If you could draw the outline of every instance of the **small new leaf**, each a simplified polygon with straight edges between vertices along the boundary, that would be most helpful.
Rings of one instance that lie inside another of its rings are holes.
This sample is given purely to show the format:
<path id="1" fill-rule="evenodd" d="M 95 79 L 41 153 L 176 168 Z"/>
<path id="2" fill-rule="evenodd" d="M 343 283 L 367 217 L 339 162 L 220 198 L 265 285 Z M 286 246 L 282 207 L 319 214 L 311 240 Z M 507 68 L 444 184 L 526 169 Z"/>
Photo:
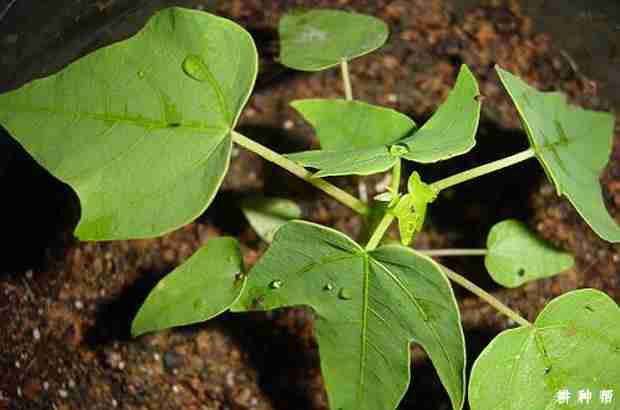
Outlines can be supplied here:
<path id="1" fill-rule="evenodd" d="M 473 365 L 469 387 L 469 402 L 472 410 L 575 409 L 585 407 L 593 409 L 618 409 L 616 396 L 609 401 L 600 393 L 605 391 L 615 393 L 620 392 L 620 307 L 607 295 L 594 289 L 583 289 L 567 293 L 551 301 L 539 315 L 533 326 L 507 330 L 499 334 L 483 351 Z M 590 400 L 579 399 L 578 391 L 591 391 Z"/>
<path id="2" fill-rule="evenodd" d="M 241 252 L 237 240 L 233 238 L 222 237 L 210 240 L 184 263 L 161 280 L 149 294 L 133 321 L 131 331 L 133 336 L 177 326 L 186 325 L 205 321 L 225 311 L 237 300 L 246 283 Z"/>
<path id="3" fill-rule="evenodd" d="M 345 410 L 394 410 L 407 389 L 410 377 L 410 343 L 415 340 L 426 350 L 450 396 L 454 410 L 461 409 L 464 401 L 465 347 L 458 308 L 450 285 L 439 266 L 432 260 L 408 248 L 397 245 L 383 246 L 369 253 L 340 232 L 312 223 L 293 221 L 284 225 L 276 232 L 273 243 L 249 274 L 246 289 L 233 307 L 232 311 L 264 310 L 303 305 L 311 307 L 317 315 L 315 325 L 321 360 L 321 367 L 329 398 L 330 408 Z"/>
<path id="4" fill-rule="evenodd" d="M 398 220 L 401 240 L 403 245 L 407 245 L 411 243 L 417 233 L 421 231 L 425 220 L 428 204 L 434 201 L 437 196 L 437 192 L 429 185 L 423 182 L 417 172 L 413 172 L 408 181 L 408 193 L 402 196 L 392 211 Z"/>
<path id="5" fill-rule="evenodd" d="M 280 62 L 284 65 L 298 70 L 309 71 L 318 71 L 340 64 L 342 60 L 349 60 L 366 54 L 382 46 L 387 39 L 389 32 L 387 25 L 381 20 L 371 16 L 338 10 L 321 9 L 289 13 L 283 16 L 279 23 L 280 53 Z"/>
<path id="6" fill-rule="evenodd" d="M 558 194 L 566 196 L 583 218 L 600 237 L 611 242 L 620 242 L 620 227 L 608 213 L 606 209 L 598 177 L 609 160 L 614 132 L 614 116 L 609 113 L 587 110 L 567 104 L 565 94 L 554 92 L 540 92 L 509 72 L 497 67 L 497 71 L 502 82 L 516 106 L 531 145 L 550 180 L 554 182 Z"/>
<path id="7" fill-rule="evenodd" d="M 287 222 L 294 219 L 300 219 L 302 215 L 300 207 L 294 202 L 290 200 L 281 198 L 270 198 L 260 196 L 248 198 L 242 201 L 241 208 L 245 216 L 248 220 L 251 226 L 262 239 L 269 243 L 273 240 L 273 236 L 278 228 Z"/>
<path id="8" fill-rule="evenodd" d="M 573 255 L 557 250 L 531 233 L 523 223 L 515 220 L 505 220 L 494 225 L 490 231 L 487 240 L 487 254 L 484 261 L 487 269 L 494 280 L 501 285 L 507 287 L 517 287 L 529 281 L 552 276 L 572 267 L 574 263 Z"/>

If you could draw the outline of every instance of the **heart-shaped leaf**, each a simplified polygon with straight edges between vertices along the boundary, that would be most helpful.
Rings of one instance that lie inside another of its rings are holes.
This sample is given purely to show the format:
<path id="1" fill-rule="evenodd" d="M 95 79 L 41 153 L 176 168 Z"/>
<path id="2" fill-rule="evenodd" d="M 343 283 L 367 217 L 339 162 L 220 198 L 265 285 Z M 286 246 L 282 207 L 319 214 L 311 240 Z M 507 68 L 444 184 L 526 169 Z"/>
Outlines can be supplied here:
<path id="1" fill-rule="evenodd" d="M 284 15 L 279 22 L 280 54 L 280 63 L 297 70 L 312 71 L 322 70 L 339 64 L 344 60 L 349 60 L 366 54 L 382 46 L 387 39 L 389 32 L 387 25 L 382 21 L 374 17 L 346 11 L 326 9 L 312 9 L 314 10 L 292 12 Z"/>
<path id="2" fill-rule="evenodd" d="M 436 113 L 417 131 L 414 122 L 406 116 L 395 111 L 358 102 L 339 102 L 332 100 L 304 100 L 296 107 L 315 128 L 324 149 L 290 154 L 287 157 L 305 166 L 319 169 L 315 176 L 320 177 L 342 175 L 368 175 L 389 170 L 401 158 L 423 163 L 440 161 L 462 154 L 473 148 L 480 115 L 480 106 L 478 85 L 470 70 L 462 65 L 455 87 Z M 350 118 L 344 114 L 350 115 L 357 120 L 345 123 L 341 118 Z"/>
<path id="3" fill-rule="evenodd" d="M 302 212 L 299 206 L 294 202 L 290 200 L 281 198 L 271 198 L 259 196 L 245 199 L 241 205 L 242 211 L 252 227 L 261 238 L 267 242 L 272 242 L 276 230 L 288 221 L 301 218 Z"/>
<path id="4" fill-rule="evenodd" d="M 609 296 L 597 290 L 584 289 L 567 293 L 551 301 L 539 315 L 533 326 L 507 330 L 498 335 L 483 351 L 474 364 L 469 385 L 469 402 L 472 410 L 575 409 L 618 409 L 620 405 L 613 394 L 620 392 L 620 308 Z"/>
<path id="5" fill-rule="evenodd" d="M 516 220 L 505 220 L 493 226 L 487 238 L 487 254 L 485 258 L 485 266 L 494 280 L 501 285 L 507 287 L 516 287 L 530 281 L 555 275 L 574 266 L 574 258 L 570 254 L 557 250 L 531 233 L 524 224 Z"/>
<path id="6" fill-rule="evenodd" d="M 583 218 L 600 237 L 611 242 L 620 242 L 620 227 L 610 216 L 606 210 L 599 181 L 600 174 L 608 162 L 611 150 L 614 127 L 614 117 L 608 113 L 587 110 L 567 104 L 565 95 L 557 92 L 540 92 L 509 72 L 496 67 L 499 77 L 516 106 L 531 145 L 550 180 L 554 182 L 558 194 L 566 196 Z"/>
<path id="7" fill-rule="evenodd" d="M 376 147 L 390 145 L 410 135 L 416 128 L 415 122 L 407 116 L 395 110 L 358 101 L 350 101 L 338 99 L 308 99 L 292 101 L 291 105 L 314 127 L 322 149 L 329 151 L 343 151 Z"/>
<path id="8" fill-rule="evenodd" d="M 410 149 L 402 156 L 409 160 L 424 163 L 436 162 L 466 153 L 476 145 L 475 136 L 478 128 L 481 104 L 479 96 L 479 89 L 477 81 L 467 66 L 462 64 L 457 78 L 455 86 L 446 100 L 423 126 L 411 136 L 401 142 Z"/>
<path id="9" fill-rule="evenodd" d="M 230 133 L 253 87 L 257 70 L 257 53 L 252 39 L 244 29 L 231 21 L 198 11 L 172 8 L 157 13 L 139 33 L 129 39 L 101 49 L 69 65 L 57 74 L 30 83 L 15 91 L 0 95 L 0 122 L 38 162 L 56 177 L 70 185 L 78 194 L 82 207 L 82 215 L 75 233 L 82 240 L 106 240 L 157 236 L 188 223 L 204 211 L 217 192 L 228 166 L 232 142 Z"/>
<path id="10" fill-rule="evenodd" d="M 201 322 L 218 315 L 230 307 L 237 299 L 245 286 L 246 280 L 243 267 L 243 260 L 237 239 L 223 237 L 210 240 L 184 263 L 161 280 L 148 296 L 132 323 L 132 335 L 136 336 L 144 333 L 173 327 Z"/>
<path id="11" fill-rule="evenodd" d="M 459 313 L 450 284 L 434 261 L 408 248 L 397 245 L 389 245 L 367 252 L 346 236 L 332 229 L 306 222 L 292 221 L 280 228 L 267 252 L 249 273 L 246 289 L 231 310 L 235 311 L 276 309 L 280 307 L 307 305 L 318 315 L 315 323 L 323 373 L 331 408 L 346 410 L 395 409 L 406 390 L 410 377 L 410 343 L 414 340 L 427 351 L 456 409 L 462 408 L 464 397 L 464 372 L 465 360 L 464 341 Z"/>

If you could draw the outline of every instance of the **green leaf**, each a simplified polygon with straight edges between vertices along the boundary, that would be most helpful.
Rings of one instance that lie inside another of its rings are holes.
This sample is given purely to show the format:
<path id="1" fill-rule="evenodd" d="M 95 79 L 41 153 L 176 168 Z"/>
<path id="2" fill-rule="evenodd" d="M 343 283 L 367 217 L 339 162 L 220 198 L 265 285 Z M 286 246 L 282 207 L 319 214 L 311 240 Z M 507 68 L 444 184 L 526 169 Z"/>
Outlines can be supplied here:
<path id="1" fill-rule="evenodd" d="M 315 128 L 323 149 L 290 154 L 286 156 L 304 166 L 318 169 L 317 177 L 344 175 L 368 175 L 388 170 L 402 157 L 409 160 L 423 163 L 441 161 L 466 152 L 473 148 L 480 115 L 479 89 L 476 80 L 467 67 L 463 64 L 454 88 L 447 99 L 423 127 L 417 130 L 414 122 L 406 116 L 396 111 L 363 103 L 337 100 L 301 100 L 293 104 Z"/>
<path id="2" fill-rule="evenodd" d="M 408 193 L 401 197 L 392 212 L 398 220 L 401 243 L 406 246 L 411 243 L 417 233 L 421 231 L 425 220 L 428 204 L 432 202 L 436 199 L 438 192 L 433 189 L 430 185 L 423 182 L 417 172 L 413 172 L 408 181 Z"/>
<path id="3" fill-rule="evenodd" d="M 464 377 L 465 358 L 464 341 L 459 313 L 450 284 L 434 261 L 410 249 L 397 245 L 384 246 L 368 253 L 346 236 L 332 229 L 306 222 L 292 221 L 281 227 L 276 233 L 273 244 L 248 275 L 248 285 L 232 311 L 267 310 L 282 307 L 303 305 L 311 307 L 317 315 L 315 324 L 323 375 L 332 409 L 351 410 L 395 409 L 404 394 L 410 380 L 410 343 L 414 340 L 427 351 L 456 409 L 462 408 L 464 397 Z"/>
<path id="4" fill-rule="evenodd" d="M 601 392 L 612 390 L 616 395 L 620 390 L 620 308 L 609 296 L 597 290 L 584 289 L 567 293 L 551 301 L 540 314 L 533 326 L 507 330 L 498 335 L 483 351 L 474 364 L 469 385 L 469 402 L 472 410 L 575 409 L 619 409 L 618 398 L 614 398 L 611 404 L 603 404 L 600 399 Z M 588 404 L 578 402 L 578 391 L 588 389 L 592 394 L 592 401 Z M 567 404 L 558 401 L 558 392 L 570 392 L 570 398 Z"/>
<path id="5" fill-rule="evenodd" d="M 476 79 L 466 65 L 462 65 L 454 88 L 450 93 L 447 99 L 421 128 L 411 136 L 400 142 L 408 146 L 409 152 L 402 156 L 409 160 L 424 163 L 436 162 L 466 153 L 475 146 L 475 138 L 479 121 L 481 104 L 479 96 L 479 89 Z"/>
<path id="6" fill-rule="evenodd" d="M 0 122 L 38 162 L 56 177 L 70 185 L 78 194 L 82 207 L 82 216 L 74 234 L 85 240 L 106 240 L 157 236 L 188 223 L 204 211 L 218 190 L 228 166 L 232 142 L 230 133 L 253 87 L 257 70 L 257 53 L 252 39 L 244 29 L 231 21 L 198 11 L 172 8 L 157 13 L 139 33 L 129 39 L 101 49 L 69 65 L 57 74 L 30 83 L 15 91 L 0 95 Z"/>
<path id="7" fill-rule="evenodd" d="M 132 323 L 132 335 L 136 336 L 144 333 L 201 322 L 216 316 L 226 310 L 237 300 L 246 283 L 246 277 L 243 271 L 243 261 L 238 242 L 233 238 L 222 237 L 210 240 L 184 263 L 161 280 L 148 296 Z"/>
<path id="8" fill-rule="evenodd" d="M 505 220 L 494 225 L 490 231 L 487 240 L 487 254 L 485 258 L 485 265 L 494 280 L 501 285 L 507 287 L 517 287 L 526 282 L 555 275 L 574 266 L 573 255 L 557 250 L 531 233 L 523 223 L 515 220 Z"/>
<path id="9" fill-rule="evenodd" d="M 270 198 L 259 196 L 245 199 L 241 205 L 242 211 L 252 227 L 261 238 L 267 242 L 271 243 L 276 230 L 290 220 L 301 218 L 302 212 L 299 206 L 293 201 L 281 198 Z"/>
<path id="10" fill-rule="evenodd" d="M 309 71 L 319 71 L 340 64 L 342 60 L 349 60 L 366 54 L 382 46 L 387 39 L 389 31 L 387 25 L 382 21 L 374 17 L 345 11 L 325 9 L 314 9 L 314 10 L 294 12 L 284 15 L 279 23 L 280 51 L 280 62 L 287 66 L 298 70 Z"/>
<path id="11" fill-rule="evenodd" d="M 516 107 L 531 144 L 548 177 L 554 182 L 558 195 L 565 195 L 583 218 L 600 237 L 611 242 L 620 242 L 620 227 L 610 216 L 606 210 L 598 177 L 609 160 L 614 132 L 614 116 L 608 113 L 587 110 L 567 104 L 565 94 L 554 92 L 540 92 L 509 72 L 496 66 L 499 77 L 510 95 Z"/>
<path id="12" fill-rule="evenodd" d="M 290 154 L 286 155 L 286 157 L 304 166 L 318 169 L 320 170 L 312 176 L 317 177 L 348 175 L 369 175 L 385 171 L 393 167 L 400 158 L 392 154 L 387 147 L 373 147 L 360 149 L 332 151 L 320 150 L 313 150 Z"/>
<path id="13" fill-rule="evenodd" d="M 351 101 L 336 99 L 307 99 L 294 101 L 291 104 L 314 128 L 323 150 L 344 151 L 376 147 L 392 144 L 410 135 L 416 128 L 415 122 L 407 116 L 395 110 L 358 101 Z"/>

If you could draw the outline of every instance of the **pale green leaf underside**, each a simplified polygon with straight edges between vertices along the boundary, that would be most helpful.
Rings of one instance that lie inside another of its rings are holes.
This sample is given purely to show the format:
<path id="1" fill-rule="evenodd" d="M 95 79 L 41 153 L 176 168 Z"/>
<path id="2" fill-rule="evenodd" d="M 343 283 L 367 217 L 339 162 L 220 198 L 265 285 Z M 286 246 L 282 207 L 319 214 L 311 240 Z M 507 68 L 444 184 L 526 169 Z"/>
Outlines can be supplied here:
<path id="1" fill-rule="evenodd" d="M 529 231 L 525 225 L 517 220 L 505 220 L 493 226 L 487 238 L 487 254 L 485 258 L 485 265 L 491 276 L 496 282 L 505 287 L 516 287 L 530 281 L 555 275 L 574 266 L 574 260 L 572 255 L 555 249 Z"/>
<path id="2" fill-rule="evenodd" d="M 311 71 L 317 71 L 337 65 L 343 60 L 349 60 L 366 54 L 382 46 L 387 39 L 389 32 L 387 25 L 382 21 L 374 17 L 340 10 L 320 9 L 292 12 L 284 15 L 279 22 L 280 56 L 280 62 L 284 65 L 298 70 Z"/>
<path id="3" fill-rule="evenodd" d="M 315 325 L 323 375 L 332 409 L 351 410 L 395 409 L 406 390 L 410 377 L 410 342 L 415 341 L 425 348 L 450 396 L 455 409 L 462 408 L 464 397 L 464 370 L 465 360 L 464 341 L 458 309 L 449 283 L 435 262 L 412 250 L 398 245 L 385 246 L 368 253 L 346 236 L 334 230 L 311 223 L 294 221 L 279 228 L 270 248 L 249 274 L 246 289 L 231 311 L 266 310 L 282 307 L 303 305 L 311 307 L 317 316 Z"/>
<path id="4" fill-rule="evenodd" d="M 294 101 L 290 104 L 314 127 L 322 149 L 328 151 L 361 149 L 389 145 L 410 135 L 416 128 L 415 122 L 407 116 L 395 110 L 358 101 L 350 101 L 338 99 L 307 99 Z"/>
<path id="5" fill-rule="evenodd" d="M 132 323 L 132 335 L 136 336 L 145 333 L 173 327 L 201 322 L 220 314 L 231 306 L 240 295 L 246 282 L 246 277 L 243 271 L 243 260 L 237 239 L 223 237 L 209 240 L 204 246 L 197 251 L 185 262 L 162 279 L 147 297 Z"/>
<path id="6" fill-rule="evenodd" d="M 475 135 L 477 131 L 480 113 L 479 91 L 477 82 L 468 68 L 464 64 L 460 71 L 454 88 L 446 100 L 437 111 L 420 129 L 416 129 L 415 123 L 407 117 L 393 110 L 362 103 L 341 102 L 337 100 L 303 100 L 293 104 L 315 128 L 320 139 L 323 149 L 290 154 L 287 157 L 305 166 L 319 169 L 315 176 L 320 177 L 342 175 L 368 175 L 389 170 L 401 157 L 408 160 L 425 163 L 443 160 L 465 153 L 475 146 Z M 361 120 L 362 113 L 366 116 L 365 122 Z"/>
<path id="7" fill-rule="evenodd" d="M 447 99 L 424 125 L 410 137 L 400 142 L 409 147 L 409 152 L 403 155 L 404 159 L 424 163 L 436 162 L 466 153 L 476 145 L 475 136 L 478 128 L 481 104 L 479 97 L 479 89 L 477 81 L 467 66 L 462 64 L 454 87 Z"/>
<path id="8" fill-rule="evenodd" d="M 533 326 L 504 331 L 491 342 L 480 355 L 473 366 L 469 389 L 469 402 L 472 410 L 579 409 L 586 408 L 595 410 L 620 409 L 620 403 L 617 394 L 620 389 L 620 308 L 609 296 L 597 290 L 584 289 L 567 293 L 551 301 L 540 314 Z M 578 391 L 588 389 L 593 394 L 589 405 L 578 402 Z M 609 405 L 600 401 L 600 392 L 611 389 L 615 397 Z M 567 404 L 559 403 L 556 396 L 560 390 L 568 390 L 571 396 Z"/>
<path id="9" fill-rule="evenodd" d="M 259 196 L 245 199 L 241 205 L 242 211 L 252 227 L 261 238 L 267 242 L 272 242 L 276 230 L 287 222 L 294 219 L 300 219 L 302 215 L 300 207 L 294 202 L 290 200 L 281 198 L 271 198 Z"/>
<path id="10" fill-rule="evenodd" d="M 377 147 L 347 150 L 314 150 L 285 155 L 286 157 L 306 167 L 317 168 L 319 171 L 312 176 L 317 177 L 348 175 L 369 175 L 385 171 L 393 167 L 400 158 L 389 153 L 389 148 L 382 146 Z"/>
<path id="11" fill-rule="evenodd" d="M 32 82 L 15 91 L 0 95 L 0 122 L 38 162 L 59 179 L 69 184 L 78 194 L 82 207 L 82 215 L 75 234 L 81 239 L 96 240 L 153 237 L 186 224 L 204 211 L 216 193 L 228 166 L 232 144 L 230 134 L 254 84 L 257 68 L 257 53 L 252 39 L 244 29 L 232 22 L 203 12 L 172 8 L 157 13 L 138 34 L 129 39 L 98 50 L 71 64 L 55 75 Z"/>
<path id="12" fill-rule="evenodd" d="M 614 126 L 614 117 L 608 113 L 587 110 L 567 104 L 565 95 L 557 92 L 540 92 L 509 72 L 496 67 L 500 78 L 516 106 L 531 144 L 548 176 L 555 184 L 558 194 L 566 196 L 584 219 L 600 237 L 611 242 L 620 242 L 620 226 L 610 216 L 606 210 L 599 181 L 600 174 L 608 162 L 611 150 Z"/>

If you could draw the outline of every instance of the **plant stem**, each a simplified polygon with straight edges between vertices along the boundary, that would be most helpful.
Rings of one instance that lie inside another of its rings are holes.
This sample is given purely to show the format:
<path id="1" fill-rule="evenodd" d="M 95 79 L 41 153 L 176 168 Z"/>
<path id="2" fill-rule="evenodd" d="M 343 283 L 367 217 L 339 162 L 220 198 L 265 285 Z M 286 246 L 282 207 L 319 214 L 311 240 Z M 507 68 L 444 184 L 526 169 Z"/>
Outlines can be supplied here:
<path id="1" fill-rule="evenodd" d="M 349 72 L 347 60 L 343 58 L 340 65 L 341 67 L 342 79 L 343 79 L 345 94 L 347 100 L 353 100 L 352 89 Z"/>
<path id="2" fill-rule="evenodd" d="M 440 249 L 426 250 L 418 249 L 416 250 L 428 256 L 434 257 L 453 256 L 483 256 L 487 254 L 487 249 Z"/>
<path id="3" fill-rule="evenodd" d="M 444 189 L 481 176 L 521 162 L 535 156 L 535 152 L 532 147 L 516 154 L 482 165 L 437 181 L 431 184 L 431 185 L 435 190 L 440 191 Z"/>
<path id="4" fill-rule="evenodd" d="M 326 181 L 324 179 L 312 177 L 312 173 L 303 167 L 272 150 L 250 139 L 235 131 L 232 131 L 233 141 L 243 147 L 255 153 L 265 159 L 285 169 L 291 173 L 308 182 L 358 213 L 365 216 L 370 210 L 366 204 L 345 191 Z"/>
<path id="5" fill-rule="evenodd" d="M 450 279 L 465 288 L 479 297 L 489 304 L 494 308 L 511 319 L 522 326 L 532 326 L 532 324 L 516 312 L 504 304 L 499 300 L 473 283 L 468 280 L 463 276 L 444 266 L 440 265 L 443 270 Z"/>
<path id="6" fill-rule="evenodd" d="M 371 251 L 376 248 L 394 219 L 394 215 L 388 210 L 387 210 L 372 234 L 365 248 L 366 251 Z M 399 159 L 394 166 L 392 170 L 391 192 L 395 195 L 399 192 L 401 171 L 401 160 Z"/>

